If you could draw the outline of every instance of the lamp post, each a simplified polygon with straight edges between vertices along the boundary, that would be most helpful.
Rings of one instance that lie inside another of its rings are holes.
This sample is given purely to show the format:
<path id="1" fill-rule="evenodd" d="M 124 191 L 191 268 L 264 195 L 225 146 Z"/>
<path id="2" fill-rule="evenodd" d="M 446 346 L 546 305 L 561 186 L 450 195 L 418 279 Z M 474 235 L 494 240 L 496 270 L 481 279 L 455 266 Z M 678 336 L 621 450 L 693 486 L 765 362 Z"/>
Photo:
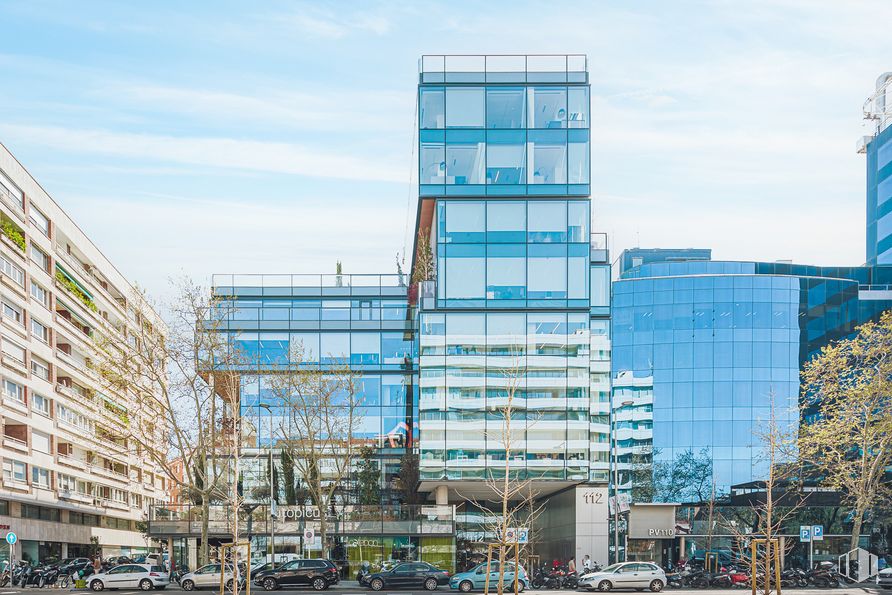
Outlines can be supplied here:
<path id="1" fill-rule="evenodd" d="M 619 563 L 619 505 L 618 492 L 619 482 L 618 459 L 618 442 L 616 434 L 616 414 L 618 408 L 611 407 L 611 416 L 612 420 L 611 427 L 611 432 L 613 447 L 613 470 L 614 500 L 613 504 L 614 530 L 614 563 Z M 627 400 L 620 403 L 620 408 L 634 405 L 632 400 Z"/>
<path id="2" fill-rule="evenodd" d="M 268 449 L 269 453 L 269 464 L 268 473 L 270 505 L 270 550 L 272 566 L 275 569 L 275 544 L 274 546 L 276 512 L 275 508 L 274 487 L 273 479 L 274 475 L 273 468 L 273 456 L 272 452 L 273 442 L 273 425 L 272 412 L 270 406 L 262 402 L 259 407 L 265 409 L 269 415 L 270 431 L 270 441 Z"/>

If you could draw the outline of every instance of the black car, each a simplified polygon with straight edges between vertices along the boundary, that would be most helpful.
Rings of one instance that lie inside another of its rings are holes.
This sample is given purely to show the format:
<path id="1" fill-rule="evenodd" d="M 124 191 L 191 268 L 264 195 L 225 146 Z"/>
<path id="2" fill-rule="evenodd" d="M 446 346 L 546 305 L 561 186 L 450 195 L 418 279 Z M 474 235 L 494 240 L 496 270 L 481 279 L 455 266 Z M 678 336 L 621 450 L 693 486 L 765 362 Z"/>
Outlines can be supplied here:
<path id="1" fill-rule="evenodd" d="M 340 579 L 338 569 L 331 560 L 319 559 L 298 559 L 283 564 L 274 569 L 261 571 L 252 576 L 254 584 L 261 587 L 268 592 L 283 587 L 291 587 L 307 585 L 316 590 L 325 590 L 330 586 L 338 583 Z"/>
<path id="2" fill-rule="evenodd" d="M 411 588 L 422 587 L 430 591 L 436 590 L 439 585 L 448 585 L 449 579 L 449 573 L 445 570 L 440 569 L 424 562 L 404 562 L 389 570 L 373 573 L 363 580 L 363 584 L 375 591 L 379 591 L 385 587 L 396 588 L 404 587 Z"/>

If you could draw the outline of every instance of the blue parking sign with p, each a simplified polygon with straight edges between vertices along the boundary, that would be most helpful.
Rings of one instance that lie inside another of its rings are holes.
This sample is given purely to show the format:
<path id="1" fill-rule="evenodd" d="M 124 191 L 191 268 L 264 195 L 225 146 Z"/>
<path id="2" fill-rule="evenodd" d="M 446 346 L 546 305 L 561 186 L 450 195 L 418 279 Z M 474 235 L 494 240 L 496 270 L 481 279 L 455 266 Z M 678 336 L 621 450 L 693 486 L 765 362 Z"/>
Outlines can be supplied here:
<path id="1" fill-rule="evenodd" d="M 811 541 L 811 526 L 800 526 L 800 542 L 807 542 Z"/>
<path id="2" fill-rule="evenodd" d="M 815 525 L 811 527 L 811 534 L 812 540 L 817 541 L 823 541 L 823 525 Z"/>

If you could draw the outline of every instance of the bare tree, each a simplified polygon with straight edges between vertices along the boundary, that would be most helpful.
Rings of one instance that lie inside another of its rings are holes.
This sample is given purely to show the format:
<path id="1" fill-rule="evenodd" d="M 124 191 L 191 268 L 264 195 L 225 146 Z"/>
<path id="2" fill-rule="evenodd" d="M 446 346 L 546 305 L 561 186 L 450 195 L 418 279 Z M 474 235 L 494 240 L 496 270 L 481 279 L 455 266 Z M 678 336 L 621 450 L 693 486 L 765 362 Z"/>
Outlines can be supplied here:
<path id="1" fill-rule="evenodd" d="M 802 466 L 796 452 L 797 422 L 784 419 L 778 412 L 773 391 L 768 397 L 770 401 L 769 418 L 759 420 L 758 428 L 753 430 L 753 435 L 762 448 L 759 457 L 765 468 L 764 477 L 761 481 L 763 492 L 753 495 L 746 513 L 730 518 L 717 515 L 712 507 L 709 512 L 710 522 L 720 523 L 741 543 L 747 543 L 754 538 L 762 538 L 770 542 L 783 536 L 783 528 L 786 523 L 795 518 L 799 511 L 806 503 L 807 498 L 802 489 Z M 757 550 L 756 567 L 763 577 L 770 577 L 766 582 L 759 581 L 756 585 L 757 592 L 767 595 L 772 591 L 771 587 L 778 588 L 771 574 L 771 560 L 766 551 Z"/>
<path id="2" fill-rule="evenodd" d="M 186 279 L 174 282 L 176 295 L 165 307 L 167 326 L 140 313 L 155 311 L 154 304 L 142 290 L 135 290 L 130 300 L 133 323 L 119 334 L 107 333 L 97 336 L 95 342 L 98 358 L 93 364 L 103 386 L 130 392 L 137 410 L 129 412 L 128 438 L 163 472 L 171 485 L 176 485 L 192 501 L 198 503 L 201 516 L 201 543 L 200 560 L 205 563 L 209 557 L 208 540 L 210 504 L 229 499 L 228 485 L 237 479 L 218 459 L 219 452 L 226 444 L 225 423 L 237 394 L 237 358 L 224 333 L 219 332 L 225 317 L 225 301 L 212 297 L 208 290 Z"/>
<path id="3" fill-rule="evenodd" d="M 801 428 L 798 450 L 824 484 L 837 490 L 843 496 L 843 503 L 851 506 L 854 511 L 850 549 L 857 548 L 865 515 L 880 503 L 889 501 L 892 496 L 892 488 L 886 480 L 886 471 L 892 464 L 892 312 L 885 312 L 878 323 L 870 322 L 859 327 L 857 336 L 826 347 L 804 367 L 803 375 L 803 399 L 813 410 L 814 420 Z"/>
<path id="4" fill-rule="evenodd" d="M 327 515 L 335 504 L 335 496 L 351 473 L 361 445 L 355 437 L 362 420 L 360 399 L 357 393 L 358 374 L 341 362 L 321 365 L 308 361 L 302 344 L 293 347 L 289 363 L 281 365 L 268 376 L 271 397 L 284 408 L 279 430 L 282 437 L 281 444 L 294 464 L 294 468 L 310 499 L 319 511 L 320 535 L 324 549 L 327 545 L 328 525 Z"/>
<path id="5" fill-rule="evenodd" d="M 518 454 L 517 448 L 523 440 L 527 424 L 522 424 L 515 418 L 518 412 L 517 395 L 524 369 L 521 364 L 523 349 L 520 345 L 514 345 L 505 357 L 511 360 L 501 371 L 502 384 L 497 393 L 495 411 L 498 415 L 499 427 L 491 431 L 487 428 L 486 433 L 487 445 L 492 440 L 500 446 L 499 451 L 504 457 L 504 464 L 498 473 L 488 471 L 485 482 L 487 490 L 492 496 L 490 501 L 496 505 L 492 508 L 485 503 L 472 499 L 476 506 L 489 513 L 486 517 L 497 519 L 496 526 L 491 528 L 497 537 L 496 546 L 499 560 L 497 594 L 503 595 L 507 557 L 511 547 L 519 547 L 516 537 L 509 534 L 509 529 L 532 526 L 544 510 L 544 505 L 537 501 L 538 493 L 531 479 L 525 478 L 512 467 L 511 462 Z M 517 593 L 516 583 L 512 583 L 512 590 Z M 515 578 L 518 572 L 515 568 Z"/>

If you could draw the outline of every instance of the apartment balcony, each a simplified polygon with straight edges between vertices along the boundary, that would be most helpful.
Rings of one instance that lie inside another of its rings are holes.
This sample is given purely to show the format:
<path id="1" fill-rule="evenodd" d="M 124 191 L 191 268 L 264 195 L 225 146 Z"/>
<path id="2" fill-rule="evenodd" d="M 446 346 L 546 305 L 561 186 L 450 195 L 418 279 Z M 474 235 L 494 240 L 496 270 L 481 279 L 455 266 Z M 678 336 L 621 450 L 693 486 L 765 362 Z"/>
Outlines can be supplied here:
<path id="1" fill-rule="evenodd" d="M 9 477 L 4 477 L 2 483 L 3 488 L 20 493 L 26 492 L 30 492 L 30 486 L 26 480 L 19 480 Z"/>
<path id="2" fill-rule="evenodd" d="M 2 399 L 3 405 L 11 409 L 12 410 L 25 415 L 29 414 L 29 410 L 27 404 L 16 397 L 5 392 L 2 392 Z"/>
<path id="3" fill-rule="evenodd" d="M 124 502 L 120 502 L 109 498 L 99 498 L 101 505 L 108 509 L 113 509 L 125 511 L 129 511 L 130 507 L 128 503 Z"/>
<path id="4" fill-rule="evenodd" d="M 117 481 L 122 483 L 129 484 L 130 482 L 129 474 L 119 472 L 100 465 L 91 465 L 90 469 L 93 474 Z"/>
<path id="5" fill-rule="evenodd" d="M 90 494 L 61 489 L 57 493 L 58 498 L 83 504 L 92 505 L 94 504 L 94 496 Z"/>
<path id="6" fill-rule="evenodd" d="M 68 398 L 71 402 L 64 402 L 65 406 L 70 408 L 86 416 L 95 417 L 96 412 L 93 397 L 88 394 L 83 393 L 72 387 L 57 383 L 56 386 L 56 392 Z"/>
<path id="7" fill-rule="evenodd" d="M 0 185 L 0 202 L 5 206 L 22 222 L 26 222 L 26 217 L 22 202 L 15 197 L 2 185 Z"/>
<path id="8" fill-rule="evenodd" d="M 70 332 L 66 333 L 66 338 L 70 336 L 75 340 L 79 342 L 81 346 L 91 350 L 93 347 L 92 339 L 89 334 L 76 324 L 74 322 L 63 316 L 57 311 L 54 316 L 54 320 L 63 328 Z"/>
<path id="9" fill-rule="evenodd" d="M 85 460 L 67 455 L 58 454 L 57 457 L 57 463 L 60 465 L 84 471 L 88 471 L 90 467 L 90 463 Z"/>
<path id="10" fill-rule="evenodd" d="M 28 454 L 30 450 L 27 441 L 12 436 L 4 435 L 2 442 L 4 448 Z"/>
<path id="11" fill-rule="evenodd" d="M 107 289 L 103 286 L 101 281 L 97 279 L 93 271 L 84 266 L 82 262 L 74 256 L 70 254 L 61 246 L 57 246 L 55 252 L 62 262 L 88 284 L 94 293 L 102 293 L 115 309 L 123 320 L 127 315 L 125 307 L 121 302 L 122 298 L 117 298 Z"/>

